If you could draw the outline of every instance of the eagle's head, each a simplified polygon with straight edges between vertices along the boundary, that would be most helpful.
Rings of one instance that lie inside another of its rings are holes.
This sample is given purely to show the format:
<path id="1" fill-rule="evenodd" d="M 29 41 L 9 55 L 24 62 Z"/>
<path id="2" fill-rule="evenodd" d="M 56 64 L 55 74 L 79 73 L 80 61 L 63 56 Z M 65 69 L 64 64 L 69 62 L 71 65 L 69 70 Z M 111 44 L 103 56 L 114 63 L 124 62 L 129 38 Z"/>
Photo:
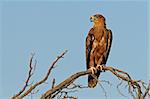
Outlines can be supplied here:
<path id="1" fill-rule="evenodd" d="M 99 14 L 96 14 L 90 17 L 90 21 L 94 23 L 95 26 L 105 26 L 105 17 L 103 15 Z"/>

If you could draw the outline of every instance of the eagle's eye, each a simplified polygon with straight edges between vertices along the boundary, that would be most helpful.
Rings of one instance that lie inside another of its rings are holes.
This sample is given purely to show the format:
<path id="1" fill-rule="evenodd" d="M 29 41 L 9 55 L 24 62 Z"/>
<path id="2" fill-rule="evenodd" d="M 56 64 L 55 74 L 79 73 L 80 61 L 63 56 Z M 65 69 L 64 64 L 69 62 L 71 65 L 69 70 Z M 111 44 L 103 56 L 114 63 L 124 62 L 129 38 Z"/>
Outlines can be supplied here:
<path id="1" fill-rule="evenodd" d="M 96 18 L 100 17 L 98 15 L 94 15 L 95 19 Z"/>

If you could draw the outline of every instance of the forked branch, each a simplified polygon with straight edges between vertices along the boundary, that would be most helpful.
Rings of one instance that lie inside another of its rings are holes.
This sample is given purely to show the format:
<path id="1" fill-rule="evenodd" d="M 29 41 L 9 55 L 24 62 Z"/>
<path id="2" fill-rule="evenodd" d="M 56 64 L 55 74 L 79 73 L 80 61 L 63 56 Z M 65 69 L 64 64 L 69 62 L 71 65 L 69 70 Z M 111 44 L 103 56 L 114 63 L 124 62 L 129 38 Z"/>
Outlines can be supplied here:
<path id="1" fill-rule="evenodd" d="M 43 79 L 31 86 L 30 86 L 28 90 L 25 90 L 28 86 L 29 81 L 32 75 L 32 72 L 31 74 L 33 67 L 32 65 L 33 55 L 30 60 L 30 66 L 29 64 L 30 69 L 29 70 L 29 74 L 27 79 L 25 85 L 22 90 L 12 97 L 11 99 L 21 99 L 26 96 L 30 93 L 37 87 L 45 82 L 48 78 L 51 72 L 51 71 L 55 66 L 58 61 L 62 58 L 63 58 L 63 56 L 67 53 L 67 49 L 66 51 L 61 54 L 61 55 L 57 57 L 55 61 L 51 64 L 48 70 L 48 71 Z"/>
<path id="2" fill-rule="evenodd" d="M 128 91 L 133 98 L 134 99 L 145 99 L 145 97 L 150 96 L 150 83 L 147 84 L 140 80 L 136 80 L 132 79 L 130 75 L 127 73 L 114 67 L 110 66 L 102 66 L 102 70 L 110 72 L 115 76 L 128 84 Z M 55 79 L 53 79 L 52 85 L 51 89 L 50 89 L 42 95 L 41 95 L 40 99 L 50 99 L 55 98 L 60 92 L 60 96 L 62 96 L 62 94 L 64 94 L 63 99 L 69 98 L 72 99 L 77 99 L 77 98 L 73 96 L 69 96 L 67 91 L 62 90 L 65 89 L 69 89 L 73 90 L 73 89 L 78 87 L 79 88 L 85 88 L 78 85 L 74 85 L 75 84 L 73 82 L 80 77 L 91 74 L 92 73 L 91 70 L 86 70 L 88 71 L 81 71 L 74 74 L 69 77 L 65 80 L 60 83 L 61 84 L 55 85 Z M 33 55 L 30 60 L 29 67 L 28 77 L 23 88 L 17 94 L 12 97 L 12 99 L 21 99 L 26 96 L 30 94 L 34 89 L 45 82 L 48 78 L 52 70 L 55 66 L 58 61 L 65 55 L 67 51 L 66 51 L 56 58 L 56 59 L 50 66 L 46 74 L 43 79 L 38 82 L 34 84 L 29 86 L 29 82 L 31 77 L 33 74 L 33 67 L 35 70 L 36 63 L 34 66 L 32 65 L 33 57 Z M 69 88 L 69 87 L 71 84 L 75 86 Z M 71 92 L 73 92 L 72 90 Z"/>
<path id="3" fill-rule="evenodd" d="M 135 80 L 131 79 L 130 75 L 127 73 L 123 71 L 113 67 L 109 66 L 102 66 L 102 70 L 108 71 L 110 72 L 117 77 L 128 83 L 128 86 L 133 88 L 133 89 L 137 90 L 137 95 L 132 98 L 139 99 L 144 99 L 145 97 L 148 93 L 150 89 L 149 86 L 146 88 L 145 94 L 142 94 L 142 90 L 140 84 L 141 83 L 140 80 Z M 88 74 L 91 74 L 91 71 L 89 70 L 85 71 L 78 72 L 72 75 L 62 82 L 53 88 L 49 90 L 42 95 L 40 99 L 48 99 L 47 97 L 54 94 L 54 93 L 59 91 L 65 88 L 71 84 L 78 78 L 82 76 L 84 76 Z M 130 91 L 132 91 L 131 89 Z"/>

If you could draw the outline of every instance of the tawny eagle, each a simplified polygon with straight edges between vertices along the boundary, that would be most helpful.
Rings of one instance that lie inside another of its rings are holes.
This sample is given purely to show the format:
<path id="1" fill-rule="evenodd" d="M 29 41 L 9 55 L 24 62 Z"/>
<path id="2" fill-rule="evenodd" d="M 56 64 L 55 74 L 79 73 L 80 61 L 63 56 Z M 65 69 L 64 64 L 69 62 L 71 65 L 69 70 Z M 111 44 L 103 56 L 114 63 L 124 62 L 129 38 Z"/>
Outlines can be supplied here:
<path id="1" fill-rule="evenodd" d="M 100 14 L 97 14 L 90 17 L 91 22 L 95 23 L 94 24 L 92 28 L 90 30 L 86 38 L 86 65 L 88 70 L 89 68 L 92 72 L 92 74 L 88 75 L 88 85 L 90 88 L 94 88 L 96 86 L 98 77 L 99 77 L 103 65 L 104 67 L 107 61 L 111 46 L 112 40 L 112 34 L 111 30 L 106 28 L 105 18 L 104 16 Z"/>

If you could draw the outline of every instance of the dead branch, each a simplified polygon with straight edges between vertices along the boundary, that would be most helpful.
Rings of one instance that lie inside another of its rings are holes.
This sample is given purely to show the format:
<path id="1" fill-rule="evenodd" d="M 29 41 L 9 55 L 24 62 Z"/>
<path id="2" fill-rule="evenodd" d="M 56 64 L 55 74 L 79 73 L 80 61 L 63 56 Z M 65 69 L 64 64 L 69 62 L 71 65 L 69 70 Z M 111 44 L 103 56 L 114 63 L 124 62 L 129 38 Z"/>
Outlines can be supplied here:
<path id="1" fill-rule="evenodd" d="M 117 77 L 128 83 L 128 86 L 132 87 L 133 89 L 137 90 L 137 94 L 136 99 L 142 99 L 142 97 L 145 97 L 148 93 L 148 92 L 150 89 L 150 88 L 147 88 L 145 93 L 144 96 L 143 96 L 139 80 L 135 80 L 131 79 L 130 75 L 127 73 L 123 71 L 113 67 L 109 66 L 102 66 L 102 70 L 111 72 L 113 74 Z M 47 97 L 57 92 L 58 92 L 63 89 L 70 85 L 72 83 L 78 78 L 82 76 L 84 76 L 88 74 L 91 74 L 91 71 L 89 70 L 85 71 L 78 72 L 72 75 L 62 82 L 53 88 L 49 90 L 42 95 L 40 99 L 48 99 Z"/>
<path id="2" fill-rule="evenodd" d="M 48 96 L 55 93 L 56 92 L 62 89 L 67 87 L 68 86 L 72 83 L 75 82 L 73 81 L 77 79 L 77 78 L 91 73 L 91 71 L 89 70 L 87 71 L 82 71 L 74 74 L 68 78 L 58 85 L 56 86 L 52 89 L 48 91 L 44 94 L 42 95 L 40 99 L 47 99 Z"/>
<path id="3" fill-rule="evenodd" d="M 81 71 L 74 74 L 69 77 L 65 80 L 60 83 L 61 84 L 55 85 L 55 79 L 53 79 L 52 85 L 51 89 L 46 92 L 42 95 L 41 95 L 40 99 L 52 99 L 56 97 L 57 96 L 59 96 L 58 99 L 60 98 L 67 99 L 77 99 L 77 97 L 71 96 L 68 95 L 69 92 L 73 92 L 78 91 L 73 89 L 77 88 L 81 88 L 79 89 L 85 88 L 89 88 L 86 86 L 87 87 L 83 86 L 74 84 L 74 81 L 80 77 L 91 74 L 92 72 L 89 70 L 85 71 Z M 132 79 L 130 75 L 127 73 L 123 71 L 118 69 L 111 66 L 102 66 L 102 71 L 106 71 L 110 72 L 115 76 L 121 80 L 127 83 L 128 90 L 129 94 L 134 98 L 132 99 L 145 99 L 146 96 L 150 96 L 150 83 L 148 84 L 147 84 L 140 80 L 136 80 Z M 31 85 L 29 85 L 29 83 L 31 76 L 32 76 L 36 66 L 36 61 L 34 66 L 32 65 L 33 57 L 33 55 L 31 58 L 29 62 L 29 70 L 28 74 L 27 79 L 23 88 L 15 95 L 10 99 L 21 99 L 26 96 L 30 94 L 30 93 L 33 94 L 32 91 L 37 87 L 45 82 L 48 78 L 52 70 L 55 66 L 58 61 L 65 55 L 67 51 L 66 51 L 56 58 L 56 59 L 50 66 L 46 74 L 43 79 L 36 83 Z M 108 81 L 103 81 L 106 82 L 109 84 L 111 83 Z M 102 85 L 102 84 L 101 80 L 99 84 Z M 119 85 L 117 87 L 119 90 Z M 70 91 L 65 91 L 68 90 Z M 70 86 L 71 85 L 73 86 Z M 67 90 L 64 90 L 65 89 Z"/>
<path id="4" fill-rule="evenodd" d="M 25 84 L 23 88 L 15 95 L 11 98 L 14 99 L 20 95 L 25 91 L 29 84 L 28 84 L 30 80 L 30 79 L 33 74 L 32 71 L 33 73 L 32 69 L 33 71 L 33 66 L 32 65 L 34 54 L 32 54 L 32 55 L 29 62 L 29 70 L 27 78 L 25 82 Z M 36 63 L 34 66 L 35 68 Z"/>
<path id="5" fill-rule="evenodd" d="M 44 83 L 48 78 L 51 72 L 51 71 L 55 66 L 58 61 L 62 58 L 63 58 L 63 56 L 67 53 L 67 49 L 66 51 L 61 54 L 61 55 L 56 58 L 56 59 L 52 64 L 51 66 L 50 64 L 50 66 L 47 73 L 43 79 L 31 86 L 30 87 L 27 91 L 25 91 L 26 87 L 27 89 L 28 83 L 32 75 L 31 71 L 32 73 L 32 64 L 33 56 L 31 57 L 30 62 L 29 68 L 30 66 L 30 68 L 28 77 L 26 81 L 25 85 L 22 90 L 11 98 L 12 99 L 21 99 L 26 96 L 30 93 L 38 86 Z"/>
<path id="6" fill-rule="evenodd" d="M 149 83 L 146 88 L 146 90 L 143 96 L 142 95 L 142 99 L 146 99 L 145 98 L 148 94 L 150 97 L 150 83 Z"/>

